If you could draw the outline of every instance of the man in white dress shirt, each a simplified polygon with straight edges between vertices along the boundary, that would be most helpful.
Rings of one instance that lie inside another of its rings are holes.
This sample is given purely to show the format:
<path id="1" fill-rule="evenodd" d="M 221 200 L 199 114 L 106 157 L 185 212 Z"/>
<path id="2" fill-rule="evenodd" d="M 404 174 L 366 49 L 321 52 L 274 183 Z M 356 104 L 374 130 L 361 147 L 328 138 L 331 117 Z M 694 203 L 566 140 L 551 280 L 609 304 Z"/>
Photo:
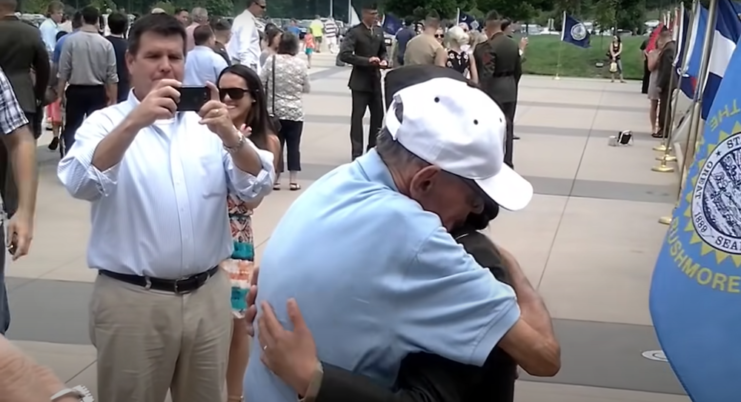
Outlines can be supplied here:
<path id="1" fill-rule="evenodd" d="M 258 73 L 260 68 L 259 58 L 261 53 L 259 29 L 256 19 L 261 17 L 265 12 L 267 6 L 265 0 L 247 0 L 248 4 L 244 12 L 235 18 L 232 27 L 232 36 L 227 46 L 227 50 L 232 60 L 233 64 L 241 64 L 249 67 Z"/>
<path id="2" fill-rule="evenodd" d="M 220 401 L 225 378 L 232 321 L 229 278 L 217 265 L 231 255 L 232 243 L 226 207 L 227 187 L 245 201 L 257 201 L 271 190 L 275 175 L 271 152 L 262 151 L 234 127 L 214 85 L 211 100 L 198 112 L 176 112 L 185 60 L 185 29 L 173 16 L 152 13 L 136 21 L 130 30 L 127 60 L 133 91 L 125 102 L 94 112 L 77 131 L 76 144 L 60 163 L 57 174 L 73 197 L 92 202 L 92 228 L 87 261 L 90 268 L 98 270 L 90 305 L 90 335 L 97 352 L 98 399 L 108 402 L 163 402 L 169 388 L 174 402 Z"/>

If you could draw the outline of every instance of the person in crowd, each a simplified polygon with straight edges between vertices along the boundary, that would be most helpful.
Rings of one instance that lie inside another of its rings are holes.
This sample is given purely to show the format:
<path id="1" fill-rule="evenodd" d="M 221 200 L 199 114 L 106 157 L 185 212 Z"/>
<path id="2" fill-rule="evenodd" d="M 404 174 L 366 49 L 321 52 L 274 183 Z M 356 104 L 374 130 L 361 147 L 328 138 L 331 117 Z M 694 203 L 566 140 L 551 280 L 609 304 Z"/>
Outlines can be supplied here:
<path id="1" fill-rule="evenodd" d="M 404 22 L 404 26 L 395 36 L 394 45 L 392 51 L 392 59 L 395 67 L 399 67 L 404 65 L 404 56 L 408 42 L 417 35 L 414 29 L 414 21 L 412 17 L 407 17 Z"/>
<path id="2" fill-rule="evenodd" d="M 316 344 L 295 301 L 290 299 L 286 306 L 288 316 L 293 327 L 290 331 L 283 328 L 269 304 L 265 303 L 258 325 L 260 333 L 259 341 L 262 348 L 261 358 L 270 369 L 307 401 L 326 402 L 351 400 L 361 402 L 385 402 L 392 401 L 415 402 L 471 402 L 486 401 L 513 402 L 517 372 L 517 366 L 513 359 L 500 348 L 496 348 L 489 356 L 483 368 L 462 364 L 434 355 L 422 353 L 407 356 L 402 361 L 393 391 L 378 384 L 368 377 L 319 361 L 316 350 Z M 471 214 L 462 225 L 450 234 L 479 263 L 490 271 L 497 280 L 513 286 L 520 302 L 540 313 L 544 328 L 553 333 L 549 314 L 542 299 L 533 288 L 514 257 L 500 246 L 496 246 L 481 232 L 498 213 L 498 207 L 494 204 L 486 207 L 481 214 Z M 249 305 L 257 296 L 257 285 L 250 290 Z M 254 308 L 249 315 L 249 320 L 253 320 Z"/>
<path id="3" fill-rule="evenodd" d="M 92 6 L 87 6 L 81 10 L 83 25 L 78 32 L 69 36 L 66 40 L 61 53 L 58 71 L 58 85 L 57 90 L 65 107 L 65 124 L 61 135 L 64 154 L 68 153 L 75 141 L 76 132 L 85 118 L 103 107 L 116 103 L 118 99 L 117 88 L 118 80 L 115 51 L 111 43 L 98 33 L 98 21 L 99 13 L 98 9 Z"/>
<path id="4" fill-rule="evenodd" d="M 124 37 L 128 29 L 129 23 L 128 15 L 117 12 L 113 12 L 108 17 L 108 26 L 110 31 L 110 35 L 106 37 L 111 43 L 113 47 L 116 61 L 116 70 L 118 79 L 117 92 L 117 102 L 122 102 L 128 98 L 130 89 L 128 68 L 126 62 L 125 56 L 128 48 L 128 42 Z"/>
<path id="5" fill-rule="evenodd" d="M 71 18 L 71 25 L 72 31 L 68 34 L 63 36 L 58 39 L 52 55 L 52 71 L 50 77 L 49 87 L 54 93 L 56 100 L 47 107 L 47 114 L 52 121 L 52 131 L 53 137 L 47 148 L 53 151 L 60 148 L 60 156 L 63 156 L 63 147 L 60 147 L 60 138 L 64 123 L 64 112 L 62 102 L 57 92 L 58 88 L 58 77 L 59 63 L 61 56 L 62 49 L 69 35 L 79 31 L 83 24 L 81 11 L 76 11 Z"/>
<path id="6" fill-rule="evenodd" d="M 190 22 L 190 16 L 188 10 L 184 8 L 176 8 L 173 14 L 178 21 L 185 27 L 189 26 Z M 158 10 L 162 10 L 161 13 L 165 13 L 165 11 L 161 9 Z M 155 10 L 153 8 L 152 13 L 155 13 Z"/>
<path id="7" fill-rule="evenodd" d="M 301 36 L 301 30 L 296 19 L 292 18 L 289 23 L 285 30 L 292 33 L 296 36 L 299 37 L 300 34 Z"/>
<path id="8" fill-rule="evenodd" d="M 156 7 L 152 9 L 150 13 L 153 14 L 166 14 L 166 12 L 164 9 L 157 7 Z M 178 12 L 180 13 L 174 14 L 177 16 L 182 14 L 182 11 Z M 187 17 L 186 16 L 185 21 L 186 25 L 188 21 Z M 175 10 L 178 11 L 178 9 Z M 186 13 L 188 12 L 186 11 L 185 11 Z"/>
<path id="9" fill-rule="evenodd" d="M 611 71 L 611 82 L 614 82 L 617 75 L 621 83 L 625 83 L 623 76 L 623 69 L 622 65 L 621 56 L 623 50 L 623 46 L 622 41 L 619 35 L 614 35 L 612 41 L 609 46 L 608 52 L 609 58 L 610 63 L 615 63 L 616 68 L 615 71 Z"/>
<path id="10" fill-rule="evenodd" d="M 331 54 L 335 54 L 338 50 L 338 42 L 337 38 L 339 34 L 339 29 L 333 17 L 329 16 L 324 23 L 324 36 L 326 39 L 327 47 Z"/>
<path id="11" fill-rule="evenodd" d="M 190 52 L 196 45 L 194 39 L 194 31 L 197 27 L 209 25 L 209 19 L 208 12 L 205 8 L 201 7 L 196 7 L 191 11 L 190 16 L 192 23 L 186 28 L 187 42 L 187 51 Z"/>
<path id="12" fill-rule="evenodd" d="M 260 63 L 261 71 L 265 67 L 265 63 L 268 59 L 270 57 L 276 54 L 283 32 L 282 30 L 276 27 L 269 28 L 265 32 L 265 45 L 263 50 L 260 56 Z"/>
<path id="13" fill-rule="evenodd" d="M 46 18 L 39 27 L 43 41 L 49 54 L 53 52 L 54 47 L 56 43 L 56 35 L 59 30 L 59 25 L 62 19 L 64 11 L 64 5 L 58 1 L 51 1 L 47 7 Z"/>
<path id="14" fill-rule="evenodd" d="M 15 92 L 15 96 L 29 124 L 28 128 L 36 139 L 41 136 L 43 126 L 43 106 L 49 103 L 47 96 L 47 90 L 50 74 L 49 56 L 39 30 L 35 27 L 20 20 L 14 13 L 18 5 L 17 0 L 0 0 L 0 66 Z M 0 211 L 12 216 L 19 207 L 19 187 L 15 180 L 17 175 L 13 170 L 12 158 L 9 150 L 4 142 L 0 142 L 0 194 L 4 202 Z M 0 317 L 0 330 L 2 325 L 2 317 Z"/>
<path id="15" fill-rule="evenodd" d="M 231 36 L 231 24 L 226 19 L 220 18 L 211 24 L 215 39 L 213 50 L 225 60 L 228 65 L 232 64 L 228 53 L 226 45 L 229 41 Z"/>
<path id="16" fill-rule="evenodd" d="M 514 35 L 512 23 L 508 18 L 502 21 L 501 27 L 505 35 L 514 40 Z M 521 59 L 521 63 L 525 63 L 525 51 L 527 47 L 528 43 L 528 38 L 524 35 L 519 42 L 519 52 Z M 515 102 L 514 106 L 511 112 L 513 116 L 516 116 L 516 110 L 517 102 Z M 513 135 L 513 140 L 518 140 L 521 138 L 517 135 Z"/>
<path id="17" fill-rule="evenodd" d="M 508 166 L 513 167 L 514 124 L 519 82 L 522 74 L 521 58 L 517 44 L 503 33 L 501 26 L 502 21 L 498 13 L 492 11 L 486 16 L 485 29 L 488 40 L 476 46 L 474 50 L 474 58 L 481 88 L 495 101 L 507 119 L 507 134 L 505 138 L 505 147 L 504 160 Z"/>
<path id="18" fill-rule="evenodd" d="M 382 385 L 391 388 L 403 357 L 423 351 L 464 364 L 482 366 L 494 348 L 500 346 L 525 370 L 536 375 L 554 375 L 560 367 L 558 342 L 528 306 L 518 306 L 513 289 L 497 281 L 457 244 L 448 232 L 462 223 L 470 213 L 480 213 L 489 201 L 509 210 L 523 209 L 532 197 L 532 186 L 503 163 L 503 143 L 507 120 L 488 95 L 457 80 L 438 78 L 396 92 L 376 149 L 324 176 L 294 201 L 274 230 L 262 257 L 259 300 L 277 306 L 293 296 L 304 309 L 306 321 L 312 329 L 320 358 L 377 380 Z M 246 400 L 292 401 L 297 397 L 294 390 L 280 382 L 255 358 L 248 366 L 245 382 Z M 275 311 L 282 322 L 288 321 L 284 308 Z M 274 241 L 290 234 L 292 242 L 279 244 Z M 252 345 L 252 354 L 260 353 L 264 346 Z M 301 266 L 288 266 L 300 256 Z M 318 291 L 329 286 L 334 290 L 330 293 Z M 348 236 L 351 227 L 356 234 Z"/>
<path id="19" fill-rule="evenodd" d="M 12 174 L 17 187 L 17 208 L 7 222 L 7 227 L 0 226 L 0 244 L 6 247 L 8 254 L 4 249 L 0 256 L 0 335 L 5 334 L 10 324 L 10 316 L 5 279 L 6 256 L 10 255 L 14 261 L 27 254 L 31 243 L 36 202 L 37 185 L 38 181 L 36 166 L 36 146 L 35 139 L 29 127 L 29 122 L 16 97 L 10 82 L 0 67 L 0 133 L 8 162 L 13 164 Z M 5 200 L 4 194 L 0 199 L 0 208 Z"/>
<path id="20" fill-rule="evenodd" d="M 306 56 L 307 60 L 307 68 L 310 69 L 312 64 L 312 59 L 313 53 L 317 51 L 318 45 L 313 34 L 309 31 L 304 34 L 303 45 L 304 52 Z"/>
<path id="21" fill-rule="evenodd" d="M 18 402 L 34 402 L 43 401 L 66 402 L 88 402 L 93 400 L 92 395 L 86 387 L 80 386 L 69 388 L 47 367 L 40 365 L 3 336 L 0 336 L 0 400 Z"/>
<path id="22" fill-rule="evenodd" d="M 471 63 L 471 56 L 468 51 L 463 49 L 468 48 L 470 36 L 460 26 L 456 26 L 447 31 L 447 58 L 446 67 L 451 68 L 469 79 L 474 83 L 478 83 L 478 76 L 475 63 Z"/>
<path id="23" fill-rule="evenodd" d="M 91 298 L 90 327 L 91 340 L 97 351 L 97 387 L 99 399 L 109 402 L 164 402 L 169 388 L 173 402 L 221 401 L 232 329 L 229 277 L 218 265 L 230 256 L 233 249 L 226 204 L 228 188 L 245 202 L 255 202 L 270 192 L 275 178 L 272 153 L 260 149 L 234 125 L 216 86 L 210 83 L 211 99 L 197 112 L 176 112 L 184 73 L 186 29 L 175 17 L 164 14 L 149 14 L 131 25 L 127 58 L 133 91 L 126 101 L 93 113 L 77 131 L 77 142 L 59 163 L 58 176 L 72 197 L 92 202 L 92 226 L 87 261 L 98 273 Z"/>
<path id="24" fill-rule="evenodd" d="M 315 50 L 318 54 L 321 50 L 323 42 L 324 32 L 324 24 L 321 20 L 321 17 L 317 14 L 310 24 L 308 28 L 308 32 L 310 32 L 314 39 L 315 45 L 316 43 Z"/>
<path id="25" fill-rule="evenodd" d="M 658 57 L 658 64 L 657 91 L 659 95 L 658 114 L 658 132 L 652 136 L 655 138 L 668 138 L 672 131 L 671 116 L 672 116 L 671 103 L 672 95 L 677 85 L 677 80 L 671 77 L 674 73 L 673 64 L 676 54 L 676 42 L 673 40 L 671 31 L 666 30 L 660 33 L 658 39 L 663 45 Z"/>
<path id="26" fill-rule="evenodd" d="M 256 19 L 261 17 L 265 13 L 266 5 L 265 0 L 247 0 L 247 6 L 245 10 L 234 19 L 232 27 L 232 37 L 227 45 L 227 49 L 232 60 L 232 64 L 243 64 L 259 73 L 259 58 L 261 53 L 260 38 L 260 34 L 256 23 Z"/>
<path id="27" fill-rule="evenodd" d="M 72 32 L 71 21 L 71 16 L 65 13 L 62 18 L 62 19 L 59 25 L 58 23 L 58 28 L 60 32 L 68 33 Z M 59 38 L 60 37 L 57 37 L 57 42 Z"/>
<path id="28" fill-rule="evenodd" d="M 373 4 L 366 4 L 362 9 L 362 18 L 361 23 L 349 29 L 341 44 L 339 58 L 342 62 L 353 66 L 348 83 L 352 96 L 351 126 L 350 130 L 351 148 L 351 156 L 353 160 L 363 155 L 363 119 L 367 108 L 370 112 L 370 124 L 366 149 L 369 150 L 376 145 L 376 137 L 381 128 L 384 113 L 380 70 L 388 67 L 388 59 L 383 32 L 375 24 L 378 14 L 377 6 Z"/>
<path id="29" fill-rule="evenodd" d="M 412 65 L 425 64 L 430 65 L 445 66 L 447 62 L 447 52 L 442 44 L 443 36 L 440 26 L 440 19 L 435 15 L 430 15 L 425 20 L 423 33 L 408 41 L 404 55 L 404 65 Z"/>
<path id="30" fill-rule="evenodd" d="M 242 65 L 234 65 L 224 70 L 218 79 L 220 99 L 229 107 L 229 116 L 235 127 L 249 133 L 250 138 L 257 147 L 273 154 L 275 164 L 279 159 L 281 149 L 276 131 L 268 114 L 265 91 L 257 74 L 252 70 Z M 234 192 L 227 195 L 227 205 L 234 248 L 231 257 L 233 261 L 243 262 L 248 273 L 254 268 L 254 244 L 251 217 L 255 208 L 259 206 L 261 199 L 249 202 L 241 200 Z M 249 336 L 246 331 L 246 326 L 237 317 L 234 324 L 229 354 L 226 381 L 228 400 L 236 402 L 242 401 L 243 389 L 243 380 L 249 356 Z"/>
<path id="31" fill-rule="evenodd" d="M 195 40 L 195 46 L 192 50 L 188 52 L 185 63 L 183 86 L 189 86 L 204 87 L 209 83 L 217 83 L 218 78 L 221 74 L 228 66 L 225 60 L 212 49 L 215 44 L 215 37 L 209 25 L 202 25 L 197 27 L 193 33 Z"/>
<path id="32" fill-rule="evenodd" d="M 310 92 L 310 83 L 307 70 L 307 64 L 297 56 L 300 47 L 298 37 L 287 32 L 281 36 L 276 55 L 272 56 L 266 64 L 261 74 L 261 78 L 265 85 L 268 98 L 268 106 L 273 117 L 279 120 L 279 126 L 278 137 L 280 141 L 280 150 L 285 149 L 287 158 L 287 169 L 289 173 L 289 189 L 293 192 L 301 189 L 298 179 L 298 174 L 301 170 L 300 143 L 303 129 L 303 94 Z M 274 191 L 280 189 L 280 174 L 284 172 L 283 154 L 281 150 Z"/>
<path id="33" fill-rule="evenodd" d="M 655 48 L 646 53 L 647 66 L 650 73 L 647 95 L 650 102 L 649 107 L 649 118 L 652 130 L 652 136 L 656 136 L 659 131 L 657 124 L 658 122 L 658 111 L 660 95 L 658 89 L 658 81 L 659 69 L 658 71 L 659 57 L 664 44 L 659 36 L 657 39 Z"/>
<path id="34" fill-rule="evenodd" d="M 650 38 L 650 35 L 641 43 L 640 49 L 643 59 L 643 73 L 641 89 L 641 94 L 649 94 L 649 90 L 650 80 L 651 71 L 648 66 L 648 61 L 649 57 L 647 49 Z"/>

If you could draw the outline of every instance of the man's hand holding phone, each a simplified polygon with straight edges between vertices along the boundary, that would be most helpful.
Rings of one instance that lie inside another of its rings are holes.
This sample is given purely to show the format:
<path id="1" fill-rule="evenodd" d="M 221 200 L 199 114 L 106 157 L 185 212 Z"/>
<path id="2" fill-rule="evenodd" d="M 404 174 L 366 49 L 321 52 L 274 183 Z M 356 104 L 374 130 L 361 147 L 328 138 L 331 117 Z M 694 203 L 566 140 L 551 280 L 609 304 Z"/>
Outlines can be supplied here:
<path id="1" fill-rule="evenodd" d="M 131 113 L 128 118 L 135 127 L 142 129 L 151 125 L 157 120 L 173 118 L 177 112 L 180 95 L 179 89 L 182 85 L 179 81 L 171 79 L 164 79 L 159 81 L 149 93 Z"/>

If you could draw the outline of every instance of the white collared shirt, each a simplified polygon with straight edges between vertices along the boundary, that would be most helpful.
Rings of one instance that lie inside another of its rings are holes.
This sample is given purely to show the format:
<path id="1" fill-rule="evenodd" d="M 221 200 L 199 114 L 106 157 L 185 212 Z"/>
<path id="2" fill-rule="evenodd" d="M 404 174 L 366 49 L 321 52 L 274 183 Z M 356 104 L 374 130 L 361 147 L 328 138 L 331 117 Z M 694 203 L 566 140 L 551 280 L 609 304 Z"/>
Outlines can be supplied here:
<path id="1" fill-rule="evenodd" d="M 255 17 L 249 10 L 246 10 L 234 19 L 232 27 L 232 35 L 227 47 L 227 51 L 231 59 L 236 62 L 251 68 L 258 73 L 260 72 L 260 65 L 259 60 L 261 52 L 260 37 Z"/>
<path id="2" fill-rule="evenodd" d="M 126 152 L 121 163 L 103 172 L 92 166 L 91 161 L 96 148 L 102 139 L 119 125 L 139 103 L 131 92 L 127 101 L 93 112 L 77 131 L 75 144 L 58 165 L 58 177 L 73 197 L 92 202 L 92 228 L 87 257 L 88 267 L 122 273 L 166 279 L 183 278 L 206 271 L 232 255 L 232 241 L 227 212 L 227 188 L 244 201 L 258 200 L 270 192 L 275 176 L 272 153 L 258 149 L 263 169 L 256 177 L 237 169 L 218 136 L 199 123 L 199 116 L 192 112 L 180 113 L 176 119 L 159 121 L 140 131 Z M 248 139 L 247 145 L 257 149 Z"/>
<path id="3" fill-rule="evenodd" d="M 59 30 L 58 24 L 51 18 L 47 18 L 39 27 L 42 39 L 46 47 L 49 54 L 52 54 L 57 41 L 56 36 Z"/>
<path id="4" fill-rule="evenodd" d="M 226 62 L 223 57 L 217 54 L 214 50 L 207 46 L 196 46 L 187 53 L 185 64 L 183 86 L 206 86 L 207 81 L 213 84 L 218 84 L 218 78 L 222 71 L 228 67 Z"/>

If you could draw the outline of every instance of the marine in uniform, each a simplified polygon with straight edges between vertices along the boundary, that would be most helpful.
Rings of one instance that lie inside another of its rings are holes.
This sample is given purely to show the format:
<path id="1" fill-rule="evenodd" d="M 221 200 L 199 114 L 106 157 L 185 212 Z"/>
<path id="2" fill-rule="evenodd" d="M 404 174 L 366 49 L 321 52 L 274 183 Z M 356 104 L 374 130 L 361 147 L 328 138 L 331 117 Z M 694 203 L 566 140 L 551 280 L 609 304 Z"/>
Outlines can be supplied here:
<path id="1" fill-rule="evenodd" d="M 388 68 L 388 57 L 382 28 L 375 24 L 378 14 L 375 4 L 362 7 L 363 21 L 349 30 L 342 42 L 338 60 L 353 66 L 348 85 L 351 91 L 352 97 L 351 127 L 350 134 L 353 160 L 363 154 L 363 118 L 367 108 L 370 113 L 370 123 L 367 146 L 368 150 L 374 147 L 376 142 L 376 137 L 382 126 L 384 111 L 380 69 Z"/>
<path id="2" fill-rule="evenodd" d="M 521 58 L 518 45 L 502 31 L 502 20 L 496 12 L 492 11 L 486 16 L 485 27 L 488 40 L 476 46 L 474 50 L 474 58 L 479 75 L 480 88 L 491 97 L 499 106 L 508 120 L 505 144 L 505 163 L 513 168 L 513 157 L 514 125 L 518 88 L 518 84 L 522 74 Z"/>

